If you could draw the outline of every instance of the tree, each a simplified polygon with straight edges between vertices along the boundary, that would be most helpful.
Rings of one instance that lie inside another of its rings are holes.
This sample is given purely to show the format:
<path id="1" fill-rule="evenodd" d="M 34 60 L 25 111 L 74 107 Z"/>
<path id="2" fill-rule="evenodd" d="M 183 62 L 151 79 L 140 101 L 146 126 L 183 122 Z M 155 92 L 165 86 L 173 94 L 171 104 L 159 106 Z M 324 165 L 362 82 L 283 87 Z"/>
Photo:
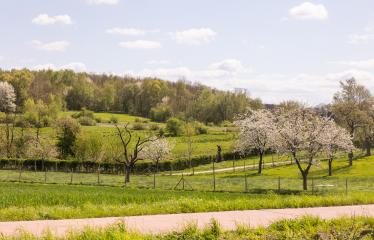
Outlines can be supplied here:
<path id="1" fill-rule="evenodd" d="M 271 112 L 267 110 L 259 110 L 255 111 L 251 111 L 239 117 L 242 118 L 234 122 L 239 128 L 239 139 L 237 148 L 240 152 L 244 153 L 249 150 L 254 149 L 260 156 L 258 168 L 258 172 L 260 175 L 262 171 L 263 161 L 263 156 L 268 149 L 273 146 L 274 142 L 274 132 L 275 134 L 274 120 L 273 116 Z"/>
<path id="2" fill-rule="evenodd" d="M 12 154 L 12 149 L 14 141 L 14 133 L 15 125 L 14 127 L 15 120 L 15 116 L 13 113 L 16 109 L 16 103 L 15 105 L 16 98 L 15 91 L 12 85 L 6 82 L 0 82 L 0 111 L 5 113 L 5 120 L 4 118 L 5 126 L 5 146 L 7 154 L 6 154 L 8 158 L 10 158 Z"/>
<path id="3" fill-rule="evenodd" d="M 369 111 L 372 106 L 372 97 L 368 89 L 363 86 L 358 84 L 354 78 L 339 83 L 341 84 L 341 90 L 334 95 L 332 106 L 332 111 L 337 122 L 348 130 L 352 138 L 355 138 L 356 133 L 358 128 L 363 127 L 368 124 L 369 119 Z M 348 154 L 349 160 L 349 165 L 352 166 L 353 162 L 353 150 Z"/>
<path id="4" fill-rule="evenodd" d="M 196 149 L 194 137 L 196 135 L 196 131 L 195 126 L 193 123 L 188 123 L 185 125 L 184 132 L 185 132 L 184 141 L 186 143 L 187 147 L 186 153 L 189 164 L 189 167 L 192 168 L 193 173 L 194 175 L 194 168 L 192 165 L 192 157 L 193 153 Z"/>
<path id="5" fill-rule="evenodd" d="M 174 144 L 169 142 L 167 139 L 163 138 L 159 138 L 146 144 L 145 145 L 141 155 L 146 159 L 151 159 L 154 163 L 156 168 L 156 172 L 160 171 L 159 170 L 159 162 L 163 160 L 169 155 L 170 155 L 173 148 L 174 148 Z"/>
<path id="6" fill-rule="evenodd" d="M 64 159 L 65 159 L 70 155 L 74 156 L 74 148 L 75 142 L 80 131 L 80 124 L 74 119 L 70 117 L 65 117 L 58 119 L 56 124 L 57 132 L 57 145 L 56 145 L 60 153 L 60 157 Z"/>
<path id="7" fill-rule="evenodd" d="M 168 133 L 172 136 L 178 136 L 182 135 L 183 131 L 183 122 L 180 120 L 176 118 L 170 118 L 166 123 L 166 129 Z"/>
<path id="8" fill-rule="evenodd" d="M 117 152 L 113 154 L 114 160 L 124 165 L 125 179 L 125 184 L 130 182 L 130 175 L 139 159 L 139 155 L 142 151 L 147 143 L 158 139 L 154 136 L 147 136 L 143 137 L 139 136 L 134 136 L 132 132 L 129 128 L 129 123 L 127 123 L 121 127 L 117 124 L 115 124 L 116 131 L 116 135 L 119 141 L 119 146 L 114 142 L 111 150 Z"/>
<path id="9" fill-rule="evenodd" d="M 12 85 L 7 82 L 0 82 L 0 111 L 3 112 L 7 113 L 14 112 L 16 108 L 16 103 L 15 105 L 16 98 L 15 91 Z"/>
<path id="10" fill-rule="evenodd" d="M 58 152 L 55 145 L 51 144 L 51 143 L 48 139 L 38 138 L 37 140 L 35 137 L 30 145 L 30 150 L 29 154 L 31 158 L 43 160 L 42 161 L 42 169 L 44 172 L 45 168 L 45 161 L 46 159 L 55 158 L 58 156 Z"/>
<path id="11" fill-rule="evenodd" d="M 310 169 L 314 163 L 316 165 L 316 155 L 322 151 L 324 146 L 323 143 L 323 138 L 326 133 L 329 120 L 321 117 L 311 110 L 306 108 L 300 108 L 287 111 L 281 110 L 277 111 L 275 118 L 276 133 L 274 143 L 274 148 L 280 152 L 289 152 L 296 164 L 303 178 L 303 189 L 307 190 L 308 186 L 307 183 L 307 179 Z M 302 162 L 304 156 L 306 163 Z"/>
<path id="12" fill-rule="evenodd" d="M 74 151 L 76 158 L 81 160 L 84 161 L 92 161 L 96 163 L 97 167 L 97 180 L 99 184 L 100 182 L 100 176 L 101 164 L 102 162 L 105 158 L 105 152 L 104 143 L 101 137 L 91 135 L 87 136 L 83 135 L 79 135 L 79 136 L 76 141 L 74 147 Z"/>
<path id="13" fill-rule="evenodd" d="M 322 137 L 323 150 L 327 155 L 328 158 L 329 176 L 332 176 L 332 164 L 333 160 L 338 152 L 338 151 L 349 152 L 353 151 L 355 149 L 350 135 L 347 131 L 347 130 L 338 126 L 337 125 L 333 120 L 329 120 L 326 125 L 325 132 Z"/>

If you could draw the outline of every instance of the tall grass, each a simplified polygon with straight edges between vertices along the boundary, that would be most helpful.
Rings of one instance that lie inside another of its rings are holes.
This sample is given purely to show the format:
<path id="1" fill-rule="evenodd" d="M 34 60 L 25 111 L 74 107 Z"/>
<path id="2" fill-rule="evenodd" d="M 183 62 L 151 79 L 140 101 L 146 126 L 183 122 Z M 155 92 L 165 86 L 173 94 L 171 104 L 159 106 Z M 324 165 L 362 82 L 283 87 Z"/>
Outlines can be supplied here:
<path id="1" fill-rule="evenodd" d="M 318 218 L 305 216 L 301 218 L 292 220 L 281 220 L 276 222 L 265 228 L 252 228 L 245 226 L 238 226 L 236 230 L 230 231 L 223 231 L 218 222 L 214 220 L 202 229 L 193 224 L 188 225 L 180 231 L 175 231 L 165 234 L 149 235 L 128 231 L 124 223 L 120 223 L 104 228 L 87 228 L 81 231 L 71 231 L 64 236 L 59 238 L 48 232 L 41 236 L 37 237 L 22 231 L 17 235 L 10 237 L 0 237 L 0 239 L 6 240 L 15 239 L 25 240 L 32 239 L 48 239 L 55 240 L 59 239 L 80 240 L 89 240 L 93 239 L 100 240 L 122 240 L 126 239 L 130 240 L 202 240 L 206 239 L 213 240 L 223 239 L 227 240 L 246 239 L 306 239 L 365 239 L 369 240 L 374 238 L 374 218 L 367 217 L 345 218 L 341 218 L 330 220 L 322 220 Z"/>
<path id="2" fill-rule="evenodd" d="M 52 185 L 13 183 L 0 183 L 0 221 L 23 220 L 50 219 L 81 218 L 117 216 L 124 216 L 167 213 L 182 213 L 216 211 L 273 208 L 288 208 L 322 206 L 361 204 L 374 203 L 374 193 L 362 193 L 358 192 L 347 194 L 335 194 L 311 195 L 306 193 L 294 194 L 277 194 L 270 192 L 264 194 L 209 192 L 187 191 L 172 191 L 137 189 L 125 189 L 118 187 L 74 186 L 66 185 Z"/>

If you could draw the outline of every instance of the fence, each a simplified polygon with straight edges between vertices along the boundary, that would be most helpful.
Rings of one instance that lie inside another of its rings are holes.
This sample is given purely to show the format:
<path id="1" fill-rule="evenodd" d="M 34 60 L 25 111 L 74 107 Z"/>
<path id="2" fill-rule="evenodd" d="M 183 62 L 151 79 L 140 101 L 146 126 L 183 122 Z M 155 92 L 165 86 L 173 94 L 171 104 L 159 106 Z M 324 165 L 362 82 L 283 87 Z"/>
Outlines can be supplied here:
<path id="1" fill-rule="evenodd" d="M 261 176 L 256 174 L 248 174 L 248 171 L 240 170 L 236 170 L 236 172 L 222 173 L 196 174 L 194 175 L 182 173 L 165 173 L 155 174 L 151 172 L 141 175 L 131 175 L 130 181 L 125 187 L 136 188 L 160 189 L 171 190 L 185 190 L 208 191 L 237 192 L 260 193 L 270 192 L 281 193 L 296 193 L 302 191 L 302 178 L 296 178 L 274 177 Z M 0 181 L 7 182 L 46 183 L 63 184 L 93 185 L 112 186 L 124 186 L 124 178 L 123 174 L 108 174 L 88 173 L 66 172 L 55 172 L 0 170 Z M 308 191 L 314 194 L 331 193 L 348 193 L 353 191 L 368 192 L 374 192 L 374 177 L 362 177 L 348 178 L 330 177 L 318 178 L 308 177 Z"/>

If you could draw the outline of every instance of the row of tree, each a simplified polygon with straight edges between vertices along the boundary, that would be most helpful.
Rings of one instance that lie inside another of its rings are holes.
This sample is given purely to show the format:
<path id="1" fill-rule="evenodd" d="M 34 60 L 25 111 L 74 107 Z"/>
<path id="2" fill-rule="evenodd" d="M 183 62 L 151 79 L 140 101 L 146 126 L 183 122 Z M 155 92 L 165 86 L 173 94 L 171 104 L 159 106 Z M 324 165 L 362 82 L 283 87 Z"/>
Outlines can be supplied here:
<path id="1" fill-rule="evenodd" d="M 248 106 L 260 107 L 261 103 L 258 99 L 252 100 L 243 93 L 234 93 L 217 90 L 198 84 L 192 84 L 185 81 L 170 82 L 154 78 L 138 79 L 130 77 L 121 77 L 109 75 L 100 75 L 84 73 L 77 73 L 67 70 L 55 71 L 49 70 L 35 71 L 23 70 L 0 71 L 0 82 L 8 82 L 15 88 L 17 112 L 23 112 L 29 98 L 36 102 L 42 101 L 46 104 L 54 103 L 62 109 L 73 110 L 89 109 L 94 111 L 115 112 L 120 112 L 138 116 L 149 117 L 156 121 L 164 121 L 173 116 L 183 119 L 194 119 L 205 123 L 212 122 L 217 123 L 227 120 L 231 121 L 236 114 L 244 112 Z"/>

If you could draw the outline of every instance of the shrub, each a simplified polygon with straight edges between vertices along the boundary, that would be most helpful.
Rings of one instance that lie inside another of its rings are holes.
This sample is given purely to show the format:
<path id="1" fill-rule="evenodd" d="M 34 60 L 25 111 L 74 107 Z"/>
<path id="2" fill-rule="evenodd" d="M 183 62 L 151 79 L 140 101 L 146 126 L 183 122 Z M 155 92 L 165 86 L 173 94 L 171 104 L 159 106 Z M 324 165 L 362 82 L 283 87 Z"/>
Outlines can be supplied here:
<path id="1" fill-rule="evenodd" d="M 145 130 L 146 128 L 146 126 L 144 124 L 137 122 L 133 124 L 132 127 L 133 130 Z"/>
<path id="2" fill-rule="evenodd" d="M 96 117 L 94 118 L 97 123 L 101 123 L 102 121 L 103 120 L 99 117 Z"/>
<path id="3" fill-rule="evenodd" d="M 87 108 L 82 108 L 82 110 L 76 113 L 72 114 L 72 117 L 76 119 L 83 117 L 87 117 L 93 119 L 94 119 L 94 112 L 86 109 Z"/>
<path id="4" fill-rule="evenodd" d="M 109 123 L 116 124 L 118 123 L 118 118 L 112 115 L 110 118 Z"/>
<path id="5" fill-rule="evenodd" d="M 159 122 L 164 122 L 171 118 L 173 114 L 171 108 L 168 106 L 159 106 L 157 107 L 153 107 L 150 111 L 150 117 L 152 121 Z"/>
<path id="6" fill-rule="evenodd" d="M 183 122 L 180 120 L 176 118 L 171 118 L 167 121 L 166 126 L 166 130 L 170 136 L 178 136 L 182 135 L 183 131 Z"/>
<path id="7" fill-rule="evenodd" d="M 142 122 L 140 118 L 135 118 L 134 121 L 136 123 L 141 123 Z"/>
<path id="8" fill-rule="evenodd" d="M 79 119 L 78 117 L 78 122 L 83 126 L 94 126 L 96 125 L 96 121 L 93 119 L 89 117 L 80 117 Z"/>
<path id="9" fill-rule="evenodd" d="M 199 122 L 195 122 L 195 130 L 196 134 L 200 135 L 201 134 L 207 134 L 208 132 L 208 128 L 201 123 Z"/>
<path id="10" fill-rule="evenodd" d="M 150 129 L 150 130 L 155 131 L 159 130 L 160 128 L 158 124 L 154 123 L 155 124 L 151 124 Z"/>

